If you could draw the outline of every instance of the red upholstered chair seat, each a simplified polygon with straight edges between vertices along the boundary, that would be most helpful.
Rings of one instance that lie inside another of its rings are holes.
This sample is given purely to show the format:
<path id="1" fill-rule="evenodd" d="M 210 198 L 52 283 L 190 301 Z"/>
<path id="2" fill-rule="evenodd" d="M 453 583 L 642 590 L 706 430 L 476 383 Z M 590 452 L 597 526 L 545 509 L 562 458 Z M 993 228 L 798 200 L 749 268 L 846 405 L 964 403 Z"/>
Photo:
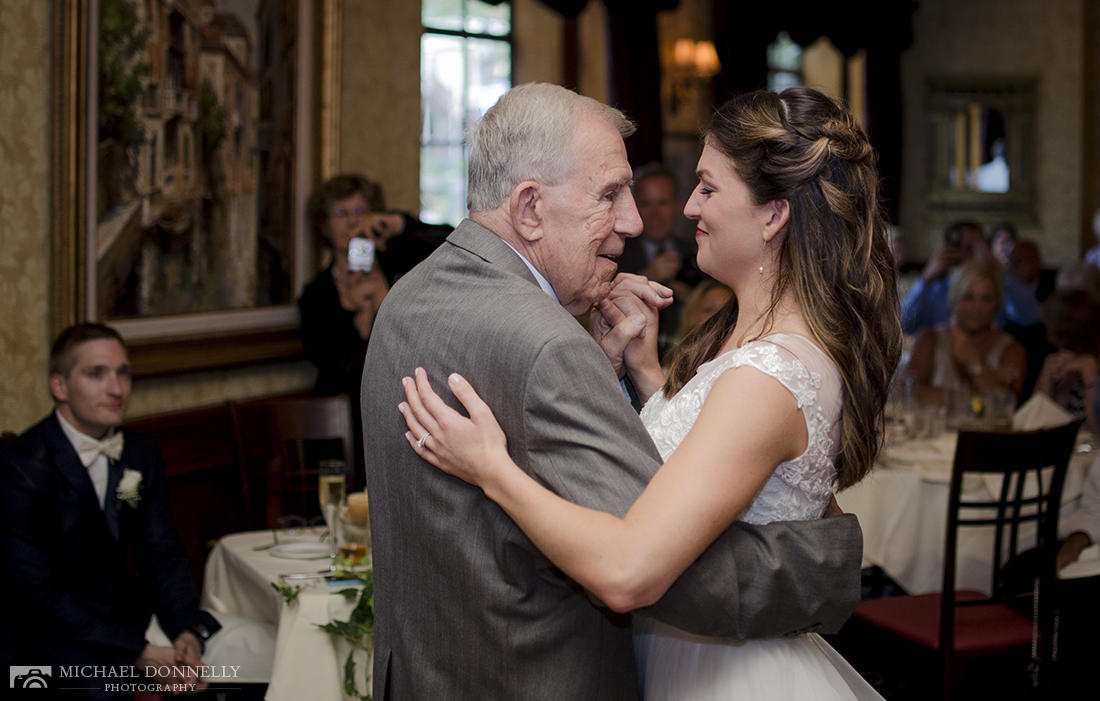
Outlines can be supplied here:
<path id="1" fill-rule="evenodd" d="M 933 650 L 940 649 L 941 592 L 928 594 L 863 600 L 857 608 L 853 616 L 874 626 Z M 954 640 L 955 653 L 988 652 L 1030 645 L 1032 638 L 1032 621 L 1002 604 L 992 604 L 979 606 L 960 606 L 955 609 L 956 622 Z M 985 600 L 989 598 L 979 592 L 968 590 L 959 590 L 955 601 Z"/>

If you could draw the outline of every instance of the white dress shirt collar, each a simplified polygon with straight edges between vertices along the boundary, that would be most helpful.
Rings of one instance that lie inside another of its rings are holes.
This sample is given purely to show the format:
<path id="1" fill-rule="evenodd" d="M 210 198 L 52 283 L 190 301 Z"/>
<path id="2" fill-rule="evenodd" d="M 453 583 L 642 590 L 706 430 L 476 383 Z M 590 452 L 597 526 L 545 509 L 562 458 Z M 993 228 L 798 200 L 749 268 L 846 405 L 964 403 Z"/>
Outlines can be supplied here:
<path id="1" fill-rule="evenodd" d="M 108 478 L 108 457 L 101 453 L 96 458 L 87 468 L 101 509 L 104 507 Z M 80 442 L 90 440 L 95 441 L 100 440 L 85 434 L 74 427 L 66 420 L 62 414 L 55 409 L 55 415 L 64 433 L 72 445 L 74 450 L 79 453 Z M 110 437 L 116 430 L 112 428 L 105 437 Z"/>
<path id="2" fill-rule="evenodd" d="M 556 302 L 561 303 L 553 288 L 545 277 L 516 249 L 507 241 L 502 238 L 500 239 L 519 256 L 534 276 L 540 287 L 545 292 Z"/>

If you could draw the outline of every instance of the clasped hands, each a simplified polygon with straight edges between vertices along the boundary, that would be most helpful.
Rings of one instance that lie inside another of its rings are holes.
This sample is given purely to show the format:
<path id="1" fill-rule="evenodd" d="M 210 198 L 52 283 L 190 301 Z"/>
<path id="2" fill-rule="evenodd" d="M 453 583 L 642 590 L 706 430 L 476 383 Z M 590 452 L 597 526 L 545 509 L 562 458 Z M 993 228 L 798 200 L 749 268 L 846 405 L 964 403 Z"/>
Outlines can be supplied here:
<path id="1" fill-rule="evenodd" d="M 209 686 L 208 682 L 201 681 L 196 670 L 203 666 L 200 642 L 191 632 L 183 632 L 176 639 L 173 647 L 156 646 L 150 643 L 146 645 L 135 664 L 139 671 L 151 670 L 155 673 L 146 675 L 165 686 L 195 687 L 188 691 L 172 691 L 173 695 L 196 693 L 203 691 Z M 168 671 L 167 675 L 159 674 L 163 671 Z"/>
<path id="2" fill-rule="evenodd" d="M 423 368 L 416 368 L 414 376 L 401 379 L 406 399 L 398 407 L 407 424 L 406 440 L 416 453 L 431 464 L 490 493 L 494 485 L 515 468 L 508 457 L 506 437 L 490 408 L 463 377 L 453 372 L 447 379 L 447 385 L 469 415 L 463 416 L 445 403 L 432 388 Z M 590 331 L 608 357 L 620 378 L 628 373 L 639 392 L 649 396 L 664 384 L 664 376 L 657 358 L 657 310 L 672 302 L 672 290 L 638 275 L 620 274 L 607 298 L 599 302 L 590 317 Z"/>
<path id="3" fill-rule="evenodd" d="M 608 358 L 619 379 L 628 375 L 641 396 L 648 397 L 665 382 L 657 354 L 658 310 L 673 303 L 673 290 L 639 275 L 621 273 L 616 277 L 611 293 L 597 304 L 590 317 L 590 332 Z"/>

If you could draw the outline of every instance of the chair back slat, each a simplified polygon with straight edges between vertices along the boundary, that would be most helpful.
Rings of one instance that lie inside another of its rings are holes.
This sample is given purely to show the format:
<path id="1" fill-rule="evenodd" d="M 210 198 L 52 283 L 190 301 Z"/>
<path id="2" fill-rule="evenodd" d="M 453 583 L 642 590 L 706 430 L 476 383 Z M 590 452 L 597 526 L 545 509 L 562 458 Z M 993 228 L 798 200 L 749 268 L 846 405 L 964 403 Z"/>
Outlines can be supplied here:
<path id="1" fill-rule="evenodd" d="M 960 432 L 957 444 L 950 487 L 946 536 L 940 631 L 940 649 L 943 659 L 946 681 L 952 678 L 955 606 L 987 605 L 1005 600 L 1011 593 L 1006 590 L 1005 565 L 1021 548 L 1021 528 L 1033 524 L 1036 531 L 1036 548 L 1050 548 L 1057 540 L 1057 526 L 1065 476 L 1081 421 L 1056 428 L 1026 432 Z M 991 600 L 956 602 L 956 577 L 959 528 L 990 527 L 995 529 L 992 561 Z M 998 477 L 1001 481 L 995 500 L 963 500 L 965 477 L 972 474 Z M 1037 575 L 1044 581 L 1053 577 L 1053 557 L 1042 564 Z M 1036 494 L 1028 493 L 1033 486 Z"/>
<path id="2" fill-rule="evenodd" d="M 243 402 L 230 402 L 229 407 L 234 429 L 248 528 L 274 528 L 280 516 L 295 513 L 307 518 L 320 512 L 317 496 L 318 463 L 321 458 L 343 458 L 349 475 L 356 471 L 350 402 L 347 394 L 325 397 L 289 397 Z"/>

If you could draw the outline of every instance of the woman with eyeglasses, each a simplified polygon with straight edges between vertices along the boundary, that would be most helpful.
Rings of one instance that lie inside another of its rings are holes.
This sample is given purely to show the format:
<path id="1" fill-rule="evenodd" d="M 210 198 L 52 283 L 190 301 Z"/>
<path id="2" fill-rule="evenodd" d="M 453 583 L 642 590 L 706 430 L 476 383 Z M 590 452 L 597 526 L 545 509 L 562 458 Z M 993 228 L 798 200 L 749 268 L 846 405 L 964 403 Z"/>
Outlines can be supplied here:
<path id="1" fill-rule="evenodd" d="M 453 229 L 449 226 L 427 224 L 406 213 L 388 211 L 381 186 L 360 175 L 344 174 L 326 181 L 311 196 L 308 203 L 310 222 L 318 246 L 331 251 L 331 263 L 306 286 L 299 300 L 302 334 L 306 356 L 319 369 L 315 391 L 322 395 L 346 392 L 354 398 L 358 395 L 365 355 L 376 313 L 390 286 L 438 247 Z"/>

